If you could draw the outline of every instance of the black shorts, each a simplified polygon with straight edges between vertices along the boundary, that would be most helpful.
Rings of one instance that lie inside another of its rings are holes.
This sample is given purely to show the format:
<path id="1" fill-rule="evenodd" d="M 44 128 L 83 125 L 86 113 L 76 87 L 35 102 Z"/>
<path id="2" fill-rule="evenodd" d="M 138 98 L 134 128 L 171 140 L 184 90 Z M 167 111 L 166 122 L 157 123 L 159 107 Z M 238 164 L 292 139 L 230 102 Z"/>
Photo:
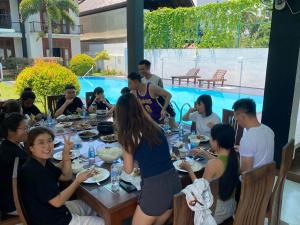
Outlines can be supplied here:
<path id="1" fill-rule="evenodd" d="M 163 214 L 167 210 L 173 208 L 173 196 L 181 191 L 181 184 L 180 179 L 176 170 L 173 168 L 158 175 L 142 179 L 141 188 L 141 192 L 139 196 L 138 203 L 141 209 L 146 215 L 151 216 L 159 216 Z"/>
<path id="2" fill-rule="evenodd" d="M 171 103 L 170 102 L 166 110 L 166 111 L 170 116 L 170 117 L 174 118 L 176 115 L 175 111 Z M 163 97 L 159 96 L 158 99 L 159 104 L 163 106 L 165 102 L 165 99 Z"/>

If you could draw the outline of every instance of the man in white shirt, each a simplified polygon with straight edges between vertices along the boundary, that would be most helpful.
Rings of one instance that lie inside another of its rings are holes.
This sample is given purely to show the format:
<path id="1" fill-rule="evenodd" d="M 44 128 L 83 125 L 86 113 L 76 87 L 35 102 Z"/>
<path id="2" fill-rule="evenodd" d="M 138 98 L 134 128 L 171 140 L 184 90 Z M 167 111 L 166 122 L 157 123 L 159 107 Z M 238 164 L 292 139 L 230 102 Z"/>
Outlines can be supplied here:
<path id="1" fill-rule="evenodd" d="M 146 84 L 149 82 L 163 89 L 164 88 L 162 79 L 158 76 L 153 74 L 152 75 L 150 71 L 151 67 L 151 62 L 145 59 L 140 61 L 138 67 L 139 73 L 143 76 L 142 81 L 142 83 Z M 176 123 L 175 118 L 176 114 L 171 103 L 170 103 L 167 108 L 166 111 L 170 116 L 169 123 L 171 130 L 178 130 L 178 126 Z M 159 96 L 158 101 L 161 105 L 164 105 L 165 101 L 165 99 Z"/>
<path id="2" fill-rule="evenodd" d="M 234 111 L 234 115 L 238 123 L 241 127 L 245 128 L 243 135 L 240 142 L 240 171 L 241 173 L 266 164 L 273 161 L 274 153 L 274 132 L 267 126 L 259 122 L 256 116 L 256 106 L 255 102 L 251 99 L 240 99 L 234 103 L 233 107 Z"/>

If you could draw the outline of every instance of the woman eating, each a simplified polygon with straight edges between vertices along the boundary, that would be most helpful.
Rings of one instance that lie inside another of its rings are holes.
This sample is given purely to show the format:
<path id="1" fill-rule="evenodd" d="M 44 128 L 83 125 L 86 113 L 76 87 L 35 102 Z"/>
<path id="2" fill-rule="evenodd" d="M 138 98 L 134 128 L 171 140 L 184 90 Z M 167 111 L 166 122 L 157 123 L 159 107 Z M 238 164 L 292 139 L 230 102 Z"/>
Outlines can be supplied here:
<path id="1" fill-rule="evenodd" d="M 237 155 L 234 149 L 235 137 L 235 133 L 233 129 L 230 125 L 226 124 L 217 124 L 211 129 L 211 133 L 210 144 L 212 149 L 218 156 L 216 157 L 212 156 L 209 152 L 198 149 L 193 150 L 193 153 L 197 155 L 202 155 L 209 159 L 203 175 L 206 180 L 210 181 L 214 179 L 219 179 L 219 191 L 216 209 L 214 217 L 218 225 L 233 215 L 236 206 L 235 197 L 235 192 L 238 181 L 239 175 L 239 164 Z M 187 161 L 185 161 L 179 166 L 188 172 L 193 182 L 197 178 L 194 173 L 190 165 Z"/>
<path id="2" fill-rule="evenodd" d="M 209 136 L 211 128 L 216 124 L 220 123 L 220 119 L 217 114 L 216 114 L 212 112 L 212 100 L 210 95 L 204 95 L 206 94 L 199 96 L 196 102 L 196 108 L 190 108 L 188 112 L 183 116 L 183 120 L 186 121 L 191 121 L 196 123 L 196 131 L 198 135 L 204 135 Z"/>
<path id="3" fill-rule="evenodd" d="M 23 114 L 26 115 L 26 114 L 31 117 L 32 116 L 34 116 L 35 120 L 37 121 L 41 120 L 44 116 L 41 112 L 36 106 L 34 103 L 36 98 L 36 95 L 30 90 L 26 90 L 21 94 L 20 98 L 21 106 L 22 106 Z"/>
<path id="4" fill-rule="evenodd" d="M 139 197 L 138 204 L 134 214 L 132 224 L 135 225 L 163 225 L 171 214 L 172 210 L 173 195 L 177 193 L 181 190 L 181 185 L 180 180 L 172 164 L 170 154 L 168 142 L 162 131 L 159 127 L 143 109 L 141 105 L 133 94 L 125 94 L 120 97 L 115 108 L 119 143 L 120 143 L 124 149 L 123 155 L 124 161 L 124 169 L 126 173 L 131 174 L 134 168 L 134 161 L 138 162 L 140 169 L 142 181 L 141 186 L 141 192 Z"/>
<path id="5" fill-rule="evenodd" d="M 30 130 L 26 144 L 26 148 L 29 158 L 22 168 L 20 176 L 20 189 L 24 207 L 29 219 L 29 224 L 36 225 L 104 225 L 102 218 L 96 216 L 96 214 L 87 204 L 80 200 L 68 201 L 82 182 L 96 174 L 94 170 L 88 170 L 79 174 L 69 186 L 62 191 L 59 190 L 58 181 L 69 181 L 72 177 L 70 149 L 74 146 L 69 137 L 64 139 L 64 149 L 62 153 L 62 162 L 60 167 L 56 167 L 50 160 L 52 156 L 54 148 L 54 137 L 53 132 L 43 127 L 37 127 Z"/>

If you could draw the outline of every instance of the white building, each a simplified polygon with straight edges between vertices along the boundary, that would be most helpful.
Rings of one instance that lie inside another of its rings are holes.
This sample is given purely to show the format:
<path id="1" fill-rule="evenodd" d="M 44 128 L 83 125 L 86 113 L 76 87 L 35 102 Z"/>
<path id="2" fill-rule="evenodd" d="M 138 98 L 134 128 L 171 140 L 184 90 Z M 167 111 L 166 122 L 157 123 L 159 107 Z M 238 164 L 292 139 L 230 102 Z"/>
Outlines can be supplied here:
<path id="1" fill-rule="evenodd" d="M 35 58 L 48 56 L 49 51 L 48 47 L 47 30 L 45 13 L 42 12 L 31 16 L 26 20 L 24 24 L 20 23 L 19 12 L 19 0 L 0 0 L 0 60 L 10 57 L 24 57 Z M 73 17 L 76 25 L 72 28 L 67 24 L 61 23 L 57 24 L 53 24 L 53 55 L 56 57 L 62 57 L 65 65 L 72 56 L 80 53 L 80 33 L 82 32 L 82 28 L 79 24 L 79 17 L 73 14 Z M 38 38 L 41 32 L 47 33 L 44 38 Z"/>

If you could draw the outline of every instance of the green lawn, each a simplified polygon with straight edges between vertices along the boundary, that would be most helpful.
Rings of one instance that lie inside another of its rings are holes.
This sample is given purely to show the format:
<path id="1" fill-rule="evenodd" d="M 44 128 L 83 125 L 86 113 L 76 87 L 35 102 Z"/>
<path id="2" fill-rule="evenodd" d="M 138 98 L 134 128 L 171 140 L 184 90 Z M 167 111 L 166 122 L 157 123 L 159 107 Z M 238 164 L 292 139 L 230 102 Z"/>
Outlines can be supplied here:
<path id="1" fill-rule="evenodd" d="M 15 99 L 19 98 L 19 96 L 16 92 L 16 88 L 14 84 L 0 82 L 0 99 Z"/>
<path id="2" fill-rule="evenodd" d="M 0 100 L 3 99 L 19 99 L 19 96 L 16 91 L 16 86 L 14 84 L 8 83 L 0 82 Z M 44 112 L 44 108 L 42 104 L 41 103 L 36 101 L 35 105 L 42 111 L 40 112 Z"/>

